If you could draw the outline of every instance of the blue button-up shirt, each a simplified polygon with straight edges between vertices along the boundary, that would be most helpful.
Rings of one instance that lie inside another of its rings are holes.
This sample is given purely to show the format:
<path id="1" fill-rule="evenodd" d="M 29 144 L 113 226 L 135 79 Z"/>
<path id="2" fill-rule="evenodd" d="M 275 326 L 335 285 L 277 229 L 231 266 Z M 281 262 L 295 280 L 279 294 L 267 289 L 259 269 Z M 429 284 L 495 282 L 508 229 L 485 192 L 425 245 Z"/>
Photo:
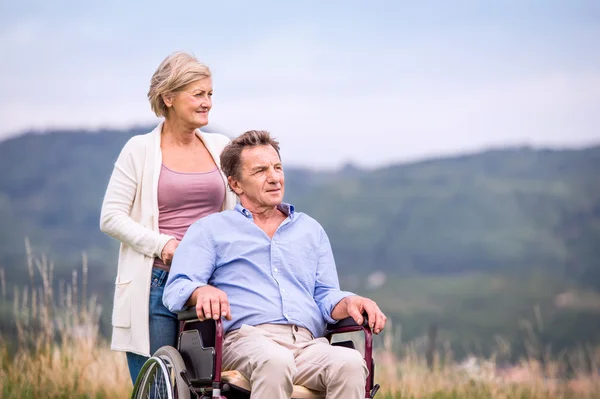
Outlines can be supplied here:
<path id="1" fill-rule="evenodd" d="M 163 296 L 164 305 L 173 312 L 181 311 L 192 293 L 198 287 L 209 284 L 222 290 L 227 294 L 231 309 L 232 321 L 222 320 L 225 331 L 240 328 L 243 324 L 256 325 L 268 323 L 279 324 L 292 324 L 308 328 L 316 338 L 323 335 L 326 322 L 335 323 L 330 314 L 339 301 L 352 293 L 340 291 L 336 268 L 329 240 L 322 226 L 308 215 L 294 211 L 294 207 L 288 204 L 281 204 L 279 209 L 288 215 L 271 238 L 255 223 L 250 212 L 238 204 L 234 210 L 217 213 L 201 219 L 190 227 L 175 252 Z"/>

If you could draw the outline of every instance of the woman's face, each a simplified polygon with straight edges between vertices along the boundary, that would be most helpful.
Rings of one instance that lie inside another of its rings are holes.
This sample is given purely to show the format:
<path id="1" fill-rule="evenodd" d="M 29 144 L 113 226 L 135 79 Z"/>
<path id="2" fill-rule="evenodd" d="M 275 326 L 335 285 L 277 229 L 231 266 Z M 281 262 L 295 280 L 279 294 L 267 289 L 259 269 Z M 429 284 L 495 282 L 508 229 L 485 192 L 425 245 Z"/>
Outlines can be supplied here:
<path id="1" fill-rule="evenodd" d="M 194 129 L 208 125 L 208 115 L 212 105 L 212 79 L 208 77 L 191 83 L 173 95 L 168 103 L 166 102 L 169 107 L 168 118 L 178 124 L 182 124 Z"/>

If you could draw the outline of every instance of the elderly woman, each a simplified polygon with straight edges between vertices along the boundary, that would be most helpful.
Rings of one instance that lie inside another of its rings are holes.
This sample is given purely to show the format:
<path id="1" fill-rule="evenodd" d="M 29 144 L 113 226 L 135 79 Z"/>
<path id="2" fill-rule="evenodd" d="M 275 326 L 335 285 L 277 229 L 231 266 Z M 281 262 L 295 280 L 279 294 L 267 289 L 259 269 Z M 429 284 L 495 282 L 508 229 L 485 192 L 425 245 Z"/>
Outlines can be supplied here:
<path id="1" fill-rule="evenodd" d="M 230 141 L 224 135 L 203 133 L 198 129 L 207 125 L 213 92 L 211 74 L 207 67 L 186 53 L 173 53 L 161 63 L 152 78 L 148 95 L 152 110 L 165 120 L 149 133 L 132 137 L 124 146 L 114 166 L 102 206 L 100 225 L 101 230 L 121 242 L 112 316 L 112 349 L 126 352 L 131 378 L 134 383 L 143 364 L 151 354 L 164 345 L 175 346 L 178 328 L 176 315 L 168 311 L 162 303 L 163 290 L 175 250 L 189 226 L 200 218 L 235 206 L 237 196 L 227 188 L 226 179 L 220 169 L 219 158 L 222 150 Z"/>

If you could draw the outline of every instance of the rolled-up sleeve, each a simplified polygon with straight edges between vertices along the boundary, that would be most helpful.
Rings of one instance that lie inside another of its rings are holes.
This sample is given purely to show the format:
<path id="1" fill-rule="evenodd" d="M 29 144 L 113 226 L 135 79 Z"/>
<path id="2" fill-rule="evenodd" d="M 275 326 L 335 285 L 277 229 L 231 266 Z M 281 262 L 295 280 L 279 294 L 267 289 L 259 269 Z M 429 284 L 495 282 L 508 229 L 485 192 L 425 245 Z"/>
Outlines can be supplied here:
<path id="1" fill-rule="evenodd" d="M 334 323 L 338 321 L 331 318 L 331 314 L 336 305 L 344 298 L 348 296 L 355 295 L 354 293 L 340 290 L 338 276 L 334 259 L 329 239 L 325 231 L 321 228 L 319 248 L 319 254 L 314 297 L 324 319 L 329 323 Z"/>
<path id="2" fill-rule="evenodd" d="M 184 309 L 189 298 L 196 288 L 207 285 L 215 267 L 217 259 L 217 253 L 215 245 L 201 220 L 192 225 L 187 231 L 175 252 L 167 281 L 163 295 L 163 304 L 172 312 L 180 311 Z"/>

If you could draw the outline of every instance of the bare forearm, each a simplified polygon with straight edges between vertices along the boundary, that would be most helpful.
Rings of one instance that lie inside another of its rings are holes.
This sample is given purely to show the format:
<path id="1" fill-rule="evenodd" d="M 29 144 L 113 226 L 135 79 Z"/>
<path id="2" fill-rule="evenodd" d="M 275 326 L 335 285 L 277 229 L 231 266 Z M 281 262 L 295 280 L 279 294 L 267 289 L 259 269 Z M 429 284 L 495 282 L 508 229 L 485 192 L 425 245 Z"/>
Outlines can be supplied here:
<path id="1" fill-rule="evenodd" d="M 345 297 L 334 307 L 331 313 L 331 315 L 332 319 L 337 320 L 341 320 L 351 316 L 348 312 L 348 298 L 350 297 Z"/>
<path id="2" fill-rule="evenodd" d="M 197 287 L 192 293 L 188 299 L 185 305 L 187 307 L 191 307 L 196 305 L 197 304 L 198 294 L 201 287 Z"/>

